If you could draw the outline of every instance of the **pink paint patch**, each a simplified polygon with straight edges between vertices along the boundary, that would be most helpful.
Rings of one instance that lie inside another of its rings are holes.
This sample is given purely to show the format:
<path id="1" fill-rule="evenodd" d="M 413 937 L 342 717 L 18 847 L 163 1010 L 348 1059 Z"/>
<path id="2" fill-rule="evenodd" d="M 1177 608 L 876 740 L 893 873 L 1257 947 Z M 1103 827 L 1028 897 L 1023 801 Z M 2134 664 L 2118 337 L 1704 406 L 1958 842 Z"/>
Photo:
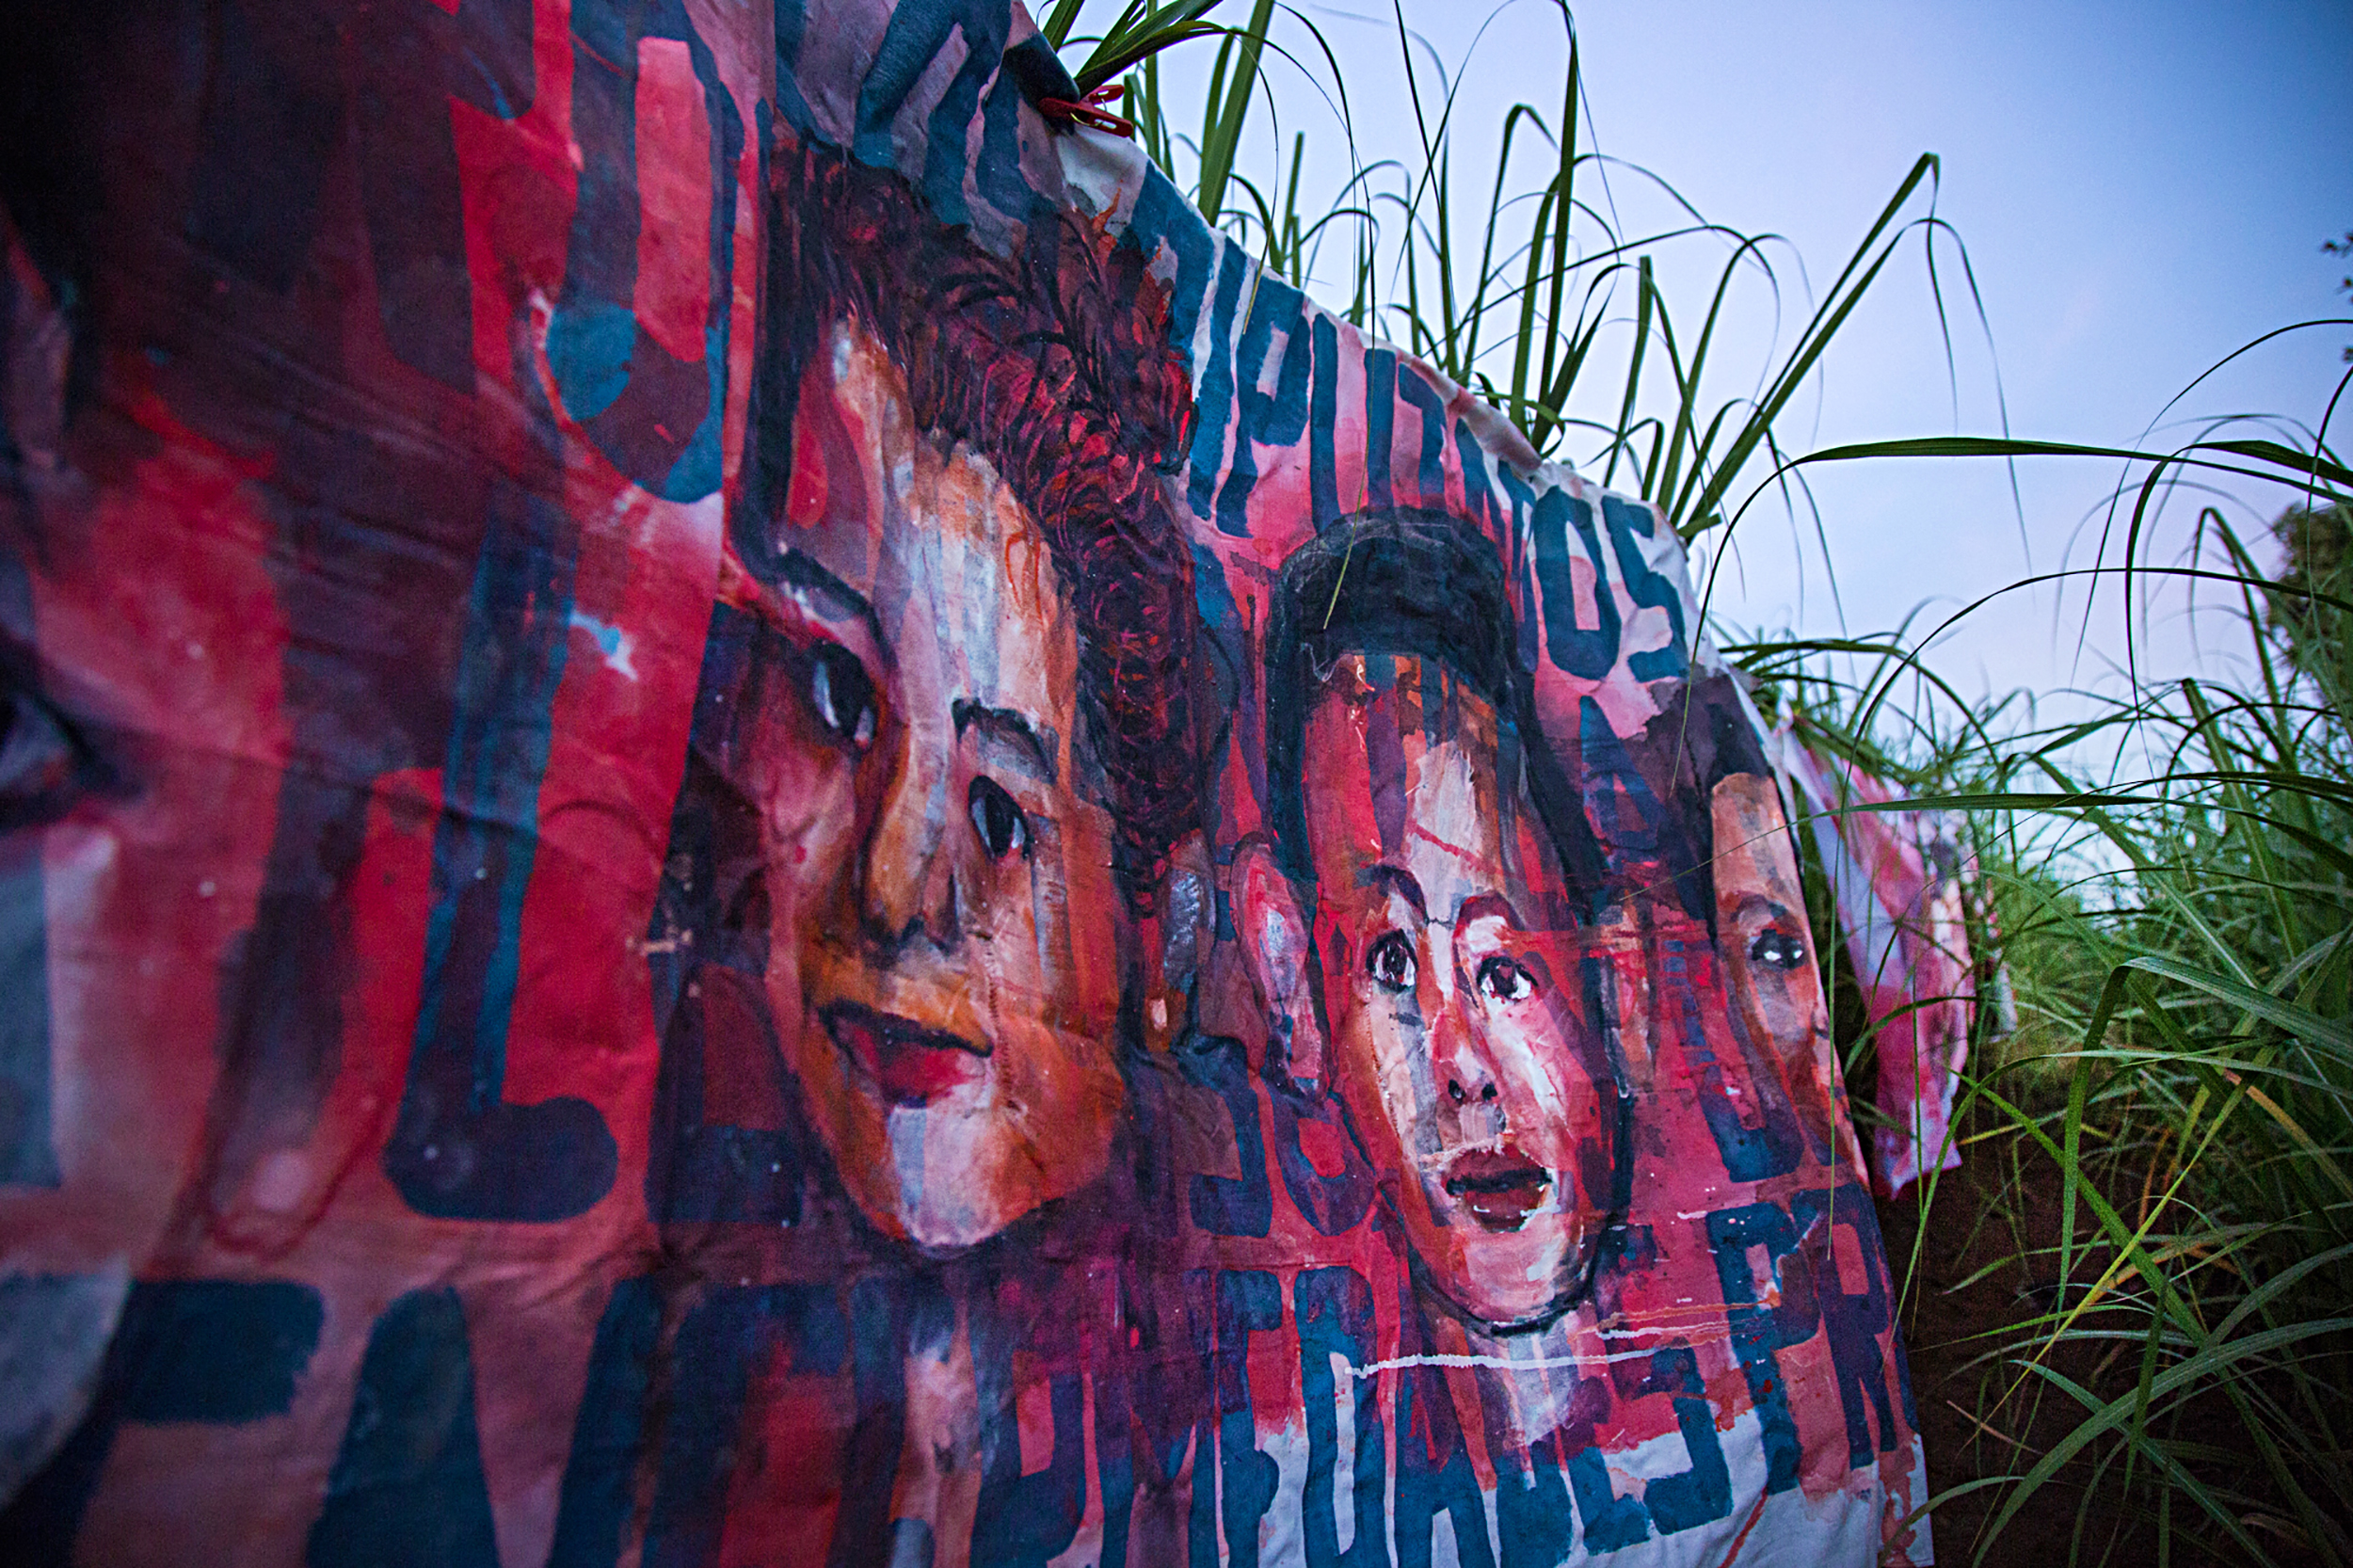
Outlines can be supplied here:
<path id="1" fill-rule="evenodd" d="M 703 334 L 711 305 L 709 242 L 712 149 L 701 85 L 696 78 L 687 44 L 677 40 L 648 40 L 638 52 L 636 172 L 641 209 L 634 312 L 644 331 L 674 358 L 690 364 L 703 358 Z"/>

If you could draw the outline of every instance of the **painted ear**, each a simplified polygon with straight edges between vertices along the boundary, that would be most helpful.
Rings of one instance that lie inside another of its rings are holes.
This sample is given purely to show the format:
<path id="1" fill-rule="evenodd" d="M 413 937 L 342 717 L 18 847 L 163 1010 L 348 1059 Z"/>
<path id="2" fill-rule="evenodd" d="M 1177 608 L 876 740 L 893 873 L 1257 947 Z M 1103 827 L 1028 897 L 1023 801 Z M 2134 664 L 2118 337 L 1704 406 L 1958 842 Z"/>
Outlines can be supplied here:
<path id="1" fill-rule="evenodd" d="M 1190 997 L 1200 970 L 1205 967 L 1215 934 L 1214 869 L 1203 834 L 1196 830 L 1180 838 L 1168 854 L 1168 869 L 1160 892 L 1162 943 L 1160 984 Z"/>
<path id="2" fill-rule="evenodd" d="M 1233 886 L 1242 958 L 1263 1002 L 1269 1026 L 1268 1078 L 1284 1079 L 1313 1095 L 1325 1084 L 1327 1054 L 1308 976 L 1311 933 L 1289 881 L 1277 865 L 1271 845 L 1256 836 L 1238 847 L 1233 863 Z"/>
<path id="3" fill-rule="evenodd" d="M 1160 947 L 1144 979 L 1144 1020 L 1146 1045 L 1155 1052 L 1166 1052 L 1192 1020 L 1198 978 L 1207 964 L 1216 927 L 1215 872 L 1203 835 L 1196 830 L 1184 836 L 1171 848 L 1159 892 Z"/>

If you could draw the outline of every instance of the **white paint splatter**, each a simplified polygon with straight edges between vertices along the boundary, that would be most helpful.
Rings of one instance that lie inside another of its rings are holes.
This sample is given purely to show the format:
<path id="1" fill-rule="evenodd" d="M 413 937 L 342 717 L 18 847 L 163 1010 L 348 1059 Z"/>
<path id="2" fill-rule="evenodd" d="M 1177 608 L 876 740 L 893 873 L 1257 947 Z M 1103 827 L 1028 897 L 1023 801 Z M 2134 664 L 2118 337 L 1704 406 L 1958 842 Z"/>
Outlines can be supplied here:
<path id="1" fill-rule="evenodd" d="M 632 662 L 632 639 L 620 630 L 574 610 L 568 618 L 569 626 L 588 632 L 600 649 L 609 669 L 632 680 L 639 679 Z"/>
<path id="2" fill-rule="evenodd" d="M 1503 1356 L 1452 1353 L 1426 1353 L 1384 1360 L 1351 1368 L 1354 1379 L 1363 1380 L 1383 1372 L 1419 1366 L 1464 1368 L 1484 1367 L 1506 1370 L 1528 1370 L 1574 1367 L 1648 1358 L 1655 1346 L 1635 1351 L 1613 1352 L 1601 1356 L 1571 1354 L 1566 1356 L 1521 1358 Z"/>

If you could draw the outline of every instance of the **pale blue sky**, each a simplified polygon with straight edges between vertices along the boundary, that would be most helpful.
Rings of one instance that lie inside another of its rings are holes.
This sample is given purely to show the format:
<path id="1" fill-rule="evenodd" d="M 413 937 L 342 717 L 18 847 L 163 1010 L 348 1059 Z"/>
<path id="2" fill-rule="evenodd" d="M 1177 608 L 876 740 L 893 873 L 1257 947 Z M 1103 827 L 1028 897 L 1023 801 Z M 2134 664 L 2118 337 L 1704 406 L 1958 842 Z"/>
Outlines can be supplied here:
<path id="1" fill-rule="evenodd" d="M 2259 334 L 2299 319 L 2352 313 L 2333 284 L 2348 268 L 2318 248 L 2353 223 L 2353 4 L 1866 4 L 1591 0 L 1577 9 L 1592 126 L 1601 151 L 1657 172 L 1715 222 L 1780 234 L 1785 344 L 1803 317 L 1800 272 L 1822 291 L 1920 152 L 1943 156 L 1938 214 L 1957 229 L 1977 272 L 2015 434 L 2090 444 L 2136 445 L 2170 397 L 2215 361 Z M 2114 466 L 2042 459 L 2021 466 L 2025 538 L 2001 464 L 1909 463 L 1816 474 L 1846 631 L 1884 630 L 1925 603 L 1931 618 L 2025 574 L 2089 561 L 2080 526 L 2119 477 Z M 1992 358 L 1949 270 L 1959 371 L 1958 419 L 1917 246 L 1896 263 L 1833 349 L 1818 396 L 1784 433 L 1802 450 L 1872 438 L 1998 431 Z M 1557 9 L 1541 0 L 1489 7 L 1407 3 L 1405 19 L 1464 83 L 1455 115 L 1457 176 L 1491 168 L 1496 126 L 1513 101 L 1557 106 L 1566 50 Z M 2088 655 L 2077 661 L 2083 599 L 2046 589 L 2009 596 L 1951 637 L 1934 663 L 1965 690 L 2041 690 L 2094 679 L 2124 644 L 2112 606 L 2092 616 Z M 1718 592 L 1718 608 L 1737 623 L 1839 631 L 1820 546 L 1760 507 Z M 2315 424 L 2341 376 L 2353 328 L 2330 328 L 2276 343 L 2203 386 L 2172 417 L 2267 411 Z M 1411 156 L 1415 142 L 1392 20 L 1364 5 L 1305 6 L 1342 60 L 1363 159 Z M 1337 123 L 1295 72 L 1272 72 L 1288 127 L 1309 130 L 1308 185 L 1346 177 Z M 1660 250 L 1661 279 L 1695 324 L 1724 252 L 1705 244 Z M 2175 599 L 2156 615 L 2143 647 L 2144 669 L 2174 673 L 2203 657 Z M 1668 206 L 1632 174 L 1617 171 L 1609 189 L 1631 231 L 1664 226 Z M 1735 341 L 1754 368 L 1774 315 L 1762 285 L 1737 299 Z M 2157 553 L 2169 560 L 2185 545 L 2194 508 L 2171 516 Z M 1172 60 L 1171 98 L 1210 54 L 1198 44 L 1192 61 Z M 2151 439 L 2177 445 L 2187 425 Z"/>

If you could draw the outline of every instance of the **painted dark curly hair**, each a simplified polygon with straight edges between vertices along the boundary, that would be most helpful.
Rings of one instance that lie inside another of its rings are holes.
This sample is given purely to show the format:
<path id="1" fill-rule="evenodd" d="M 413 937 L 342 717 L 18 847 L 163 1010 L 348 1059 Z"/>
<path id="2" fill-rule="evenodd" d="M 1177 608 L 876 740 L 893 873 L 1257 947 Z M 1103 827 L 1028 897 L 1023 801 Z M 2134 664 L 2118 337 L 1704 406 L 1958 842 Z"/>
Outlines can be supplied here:
<path id="1" fill-rule="evenodd" d="M 756 574 L 779 567 L 770 521 L 782 514 L 792 464 L 791 430 L 804 367 L 832 324 L 854 317 L 904 372 L 917 422 L 986 458 L 1043 530 L 1080 632 L 1081 712 L 1118 824 L 1115 871 L 1128 898 L 1145 904 L 1174 843 L 1198 822 L 1200 755 L 1193 684 L 1195 641 L 1192 556 L 1161 477 L 1182 452 L 1192 415 L 1191 378 L 1167 340 L 1168 294 L 1138 253 L 1067 213 L 1035 223 L 1011 255 L 998 256 L 963 230 L 937 222 L 904 179 L 819 149 L 786 147 L 777 153 L 770 184 L 770 241 L 746 483 L 730 528 L 737 552 Z"/>

